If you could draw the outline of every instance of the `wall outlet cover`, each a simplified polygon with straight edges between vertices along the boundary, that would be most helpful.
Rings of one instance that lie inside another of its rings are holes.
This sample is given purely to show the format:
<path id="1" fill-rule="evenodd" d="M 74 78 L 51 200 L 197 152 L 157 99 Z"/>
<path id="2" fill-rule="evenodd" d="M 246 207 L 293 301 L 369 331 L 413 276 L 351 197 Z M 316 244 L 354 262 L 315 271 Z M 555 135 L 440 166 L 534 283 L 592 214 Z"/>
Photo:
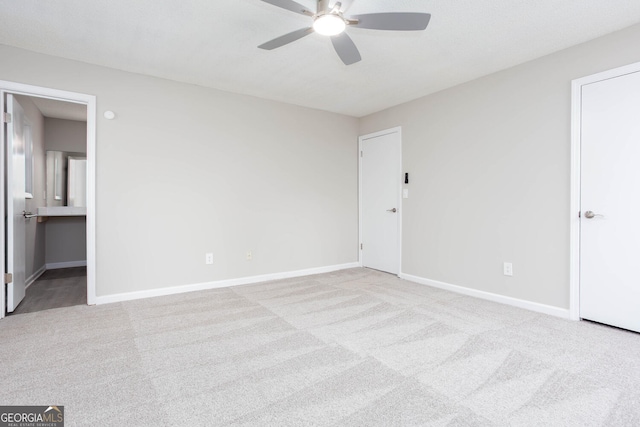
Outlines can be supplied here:
<path id="1" fill-rule="evenodd" d="M 512 263 L 506 262 L 504 262 L 503 270 L 503 274 L 506 276 L 513 276 L 513 267 Z"/>

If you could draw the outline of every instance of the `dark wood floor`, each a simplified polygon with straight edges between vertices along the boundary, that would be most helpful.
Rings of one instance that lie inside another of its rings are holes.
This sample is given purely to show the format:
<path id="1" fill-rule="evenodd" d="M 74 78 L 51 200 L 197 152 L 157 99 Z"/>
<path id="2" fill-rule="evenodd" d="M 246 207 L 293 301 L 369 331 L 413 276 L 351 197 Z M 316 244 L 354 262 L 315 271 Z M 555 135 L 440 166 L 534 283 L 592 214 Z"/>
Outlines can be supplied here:
<path id="1" fill-rule="evenodd" d="M 87 294 L 86 267 L 78 267 L 64 269 L 48 270 L 41 276 L 27 289 L 25 298 L 11 315 L 28 313 L 57 308 L 86 304 L 87 302 Z"/>

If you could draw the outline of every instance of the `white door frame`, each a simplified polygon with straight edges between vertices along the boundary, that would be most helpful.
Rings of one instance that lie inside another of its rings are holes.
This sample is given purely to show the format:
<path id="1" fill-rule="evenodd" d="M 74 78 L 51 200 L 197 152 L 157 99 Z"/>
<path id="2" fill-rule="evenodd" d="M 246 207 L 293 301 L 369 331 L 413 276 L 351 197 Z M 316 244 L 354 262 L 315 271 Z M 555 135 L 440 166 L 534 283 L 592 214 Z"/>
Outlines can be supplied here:
<path id="1" fill-rule="evenodd" d="M 91 95 L 53 89 L 0 80 L 0 112 L 5 111 L 5 93 L 28 96 L 33 96 L 86 105 L 87 109 L 87 228 L 87 305 L 94 305 L 96 301 L 96 172 L 96 97 Z M 5 150 L 6 144 L 4 130 L 0 134 L 0 176 L 4 176 L 5 168 Z M 3 243 L 0 246 L 0 260 L 4 260 L 6 257 L 4 240 L 6 239 L 4 227 L 0 227 L 0 238 Z M 5 212 L 5 194 L 4 185 L 0 185 L 0 212 Z M 0 319 L 4 317 L 6 306 L 5 295 L 3 290 L 0 297 Z M 2 261 L 2 278 L 6 269 Z"/>
<path id="2" fill-rule="evenodd" d="M 570 319 L 575 320 L 580 320 L 580 217 L 581 201 L 580 197 L 581 191 L 581 138 L 582 86 L 640 71 L 640 62 L 636 63 L 577 79 L 572 81 L 572 112 L 571 135 L 571 189 L 570 212 Z"/>
<path id="3" fill-rule="evenodd" d="M 400 139 L 399 171 L 403 171 L 402 158 L 402 128 L 399 126 L 392 128 L 365 135 L 359 136 L 358 141 L 358 210 L 359 214 L 358 223 L 358 262 L 361 267 L 363 266 L 362 251 L 362 158 L 362 144 L 365 140 L 390 134 L 397 133 Z M 402 275 L 402 216 L 403 212 L 402 203 L 402 182 L 401 177 L 398 177 L 398 187 L 399 185 L 397 206 L 399 211 L 397 216 L 398 220 L 398 245 L 397 249 L 398 265 L 398 276 Z"/>

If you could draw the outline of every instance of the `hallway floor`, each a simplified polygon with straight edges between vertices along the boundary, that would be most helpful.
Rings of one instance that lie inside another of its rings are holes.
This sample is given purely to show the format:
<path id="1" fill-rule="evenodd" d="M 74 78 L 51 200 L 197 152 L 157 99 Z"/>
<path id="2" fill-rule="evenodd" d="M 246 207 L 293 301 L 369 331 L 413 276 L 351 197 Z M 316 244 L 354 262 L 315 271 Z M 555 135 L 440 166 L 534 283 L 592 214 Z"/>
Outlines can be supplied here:
<path id="1" fill-rule="evenodd" d="M 50 309 L 74 306 L 77 305 L 86 305 L 87 301 L 87 279 L 86 267 L 77 267 L 64 269 L 48 270 L 43 274 L 27 289 L 25 298 L 11 315 L 36 312 Z"/>

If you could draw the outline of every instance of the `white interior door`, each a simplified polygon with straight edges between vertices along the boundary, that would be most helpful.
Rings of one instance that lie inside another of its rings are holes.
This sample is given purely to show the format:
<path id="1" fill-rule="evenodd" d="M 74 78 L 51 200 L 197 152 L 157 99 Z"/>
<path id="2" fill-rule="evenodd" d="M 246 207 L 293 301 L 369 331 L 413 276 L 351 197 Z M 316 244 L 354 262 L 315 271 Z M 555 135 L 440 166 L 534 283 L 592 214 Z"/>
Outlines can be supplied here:
<path id="1" fill-rule="evenodd" d="M 638 191 L 640 187 L 640 72 L 636 72 L 582 86 L 581 169 L 580 275 L 580 317 L 640 332 L 640 199 Z"/>
<path id="2" fill-rule="evenodd" d="M 7 94 L 7 110 L 11 115 L 11 119 L 7 125 L 7 154 L 6 175 L 7 173 L 6 200 L 7 219 L 6 226 L 6 254 L 7 260 L 6 271 L 12 275 L 12 282 L 7 285 L 7 311 L 12 313 L 25 296 L 26 244 L 26 229 L 24 213 L 25 209 L 25 145 L 24 134 L 25 118 L 23 109 L 14 97 Z"/>
<path id="3" fill-rule="evenodd" d="M 399 129 L 360 137 L 360 144 L 361 156 L 360 160 L 361 182 L 361 257 L 363 266 L 395 274 L 399 274 L 400 252 L 400 194 L 402 187 L 401 156 L 401 136 Z"/>

